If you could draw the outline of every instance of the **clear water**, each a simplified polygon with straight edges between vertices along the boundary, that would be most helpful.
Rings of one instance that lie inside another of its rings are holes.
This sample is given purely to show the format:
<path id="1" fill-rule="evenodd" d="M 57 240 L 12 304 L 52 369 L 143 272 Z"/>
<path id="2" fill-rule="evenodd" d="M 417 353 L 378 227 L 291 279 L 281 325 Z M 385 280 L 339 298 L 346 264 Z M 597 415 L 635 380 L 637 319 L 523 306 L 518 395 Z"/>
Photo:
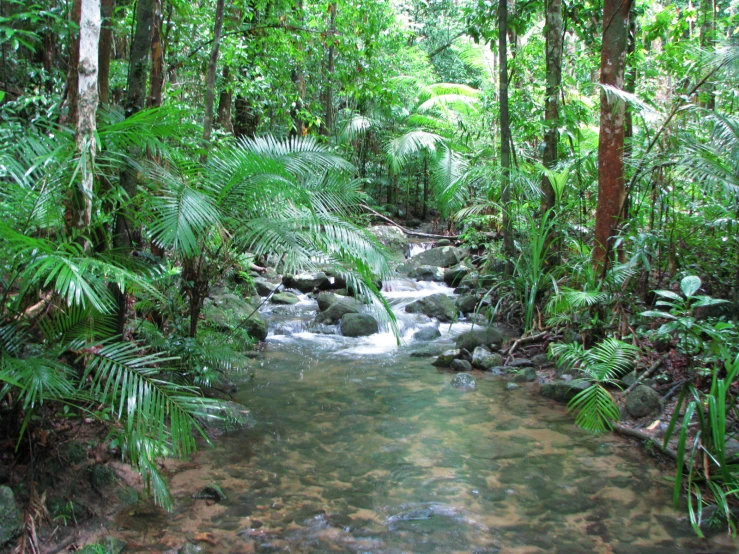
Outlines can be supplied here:
<path id="1" fill-rule="evenodd" d="M 499 377 L 477 373 L 475 390 L 457 390 L 450 385 L 452 375 L 432 367 L 429 358 L 412 357 L 412 331 L 432 321 L 402 313 L 402 307 L 413 298 L 438 291 L 440 286 L 399 281 L 390 285 L 386 294 L 397 310 L 405 344 L 399 348 L 389 332 L 360 340 L 311 332 L 305 322 L 315 315 L 315 305 L 307 299 L 296 306 L 275 308 L 268 314 L 277 333 L 272 335 L 252 381 L 243 383 L 236 399 L 249 406 L 258 422 L 255 427 L 219 438 L 214 448 L 201 450 L 193 463 L 179 467 L 171 479 L 177 507 L 172 515 L 121 518 L 119 530 L 136 551 L 160 551 L 176 547 L 199 533 L 209 533 L 203 551 L 215 553 L 279 552 L 322 553 L 592 553 L 736 552 L 734 544 L 722 535 L 708 542 L 695 538 L 687 522 L 670 508 L 671 488 L 653 462 L 628 443 L 613 435 L 594 437 L 575 428 L 563 408 L 537 396 L 534 384 L 509 391 Z M 199 487 L 217 482 L 229 499 L 219 504 L 189 498 Z M 443 326 L 439 348 L 469 325 Z"/>

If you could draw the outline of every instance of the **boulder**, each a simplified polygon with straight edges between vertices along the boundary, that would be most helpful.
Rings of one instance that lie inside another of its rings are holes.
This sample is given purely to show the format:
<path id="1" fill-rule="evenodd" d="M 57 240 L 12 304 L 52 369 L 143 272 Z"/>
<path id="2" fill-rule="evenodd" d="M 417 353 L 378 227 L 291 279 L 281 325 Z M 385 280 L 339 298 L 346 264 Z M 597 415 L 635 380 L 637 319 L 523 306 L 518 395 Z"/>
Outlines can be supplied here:
<path id="1" fill-rule="evenodd" d="M 376 237 L 379 242 L 385 246 L 396 259 L 403 259 L 408 250 L 409 244 L 408 238 L 403 231 L 396 227 L 379 225 L 367 228 L 369 232 Z"/>
<path id="2" fill-rule="evenodd" d="M 0 486 L 0 547 L 9 542 L 19 535 L 22 529 L 22 524 L 21 513 L 16 503 L 13 491 L 9 486 Z"/>
<path id="3" fill-rule="evenodd" d="M 560 380 L 549 383 L 542 384 L 540 388 L 540 394 L 545 397 L 564 403 L 567 403 L 576 395 L 590 386 L 587 382 L 581 380 L 565 381 Z"/>
<path id="4" fill-rule="evenodd" d="M 645 385 L 638 385 L 626 396 L 626 409 L 631 416 L 637 418 L 644 417 L 660 410 L 660 397 L 658 393 L 651 388 Z"/>
<path id="5" fill-rule="evenodd" d="M 371 314 L 357 313 L 348 313 L 341 319 L 340 328 L 343 336 L 352 337 L 359 337 L 372 335 L 379 331 L 379 326 L 377 321 Z"/>
<path id="6" fill-rule="evenodd" d="M 346 314 L 355 314 L 359 313 L 360 303 L 354 300 L 347 299 L 345 300 L 339 300 L 318 315 L 315 320 L 315 323 L 321 325 L 334 325 L 340 321 Z"/>
<path id="7" fill-rule="evenodd" d="M 531 366 L 524 368 L 516 373 L 513 378 L 513 381 L 517 383 L 526 382 L 533 382 L 537 380 L 537 373 L 535 368 Z"/>
<path id="8" fill-rule="evenodd" d="M 308 273 L 304 273 L 293 276 L 285 276 L 283 279 L 283 283 L 288 287 L 297 289 L 301 292 L 306 293 L 311 292 L 315 289 L 325 290 L 331 287 L 330 281 L 327 275 L 323 272 Z"/>
<path id="9" fill-rule="evenodd" d="M 451 287 L 455 287 L 461 283 L 465 276 L 469 274 L 471 270 L 471 268 L 467 266 L 461 263 L 446 269 L 444 273 L 443 279 L 446 284 Z"/>
<path id="10" fill-rule="evenodd" d="M 460 350 L 446 350 L 440 354 L 432 364 L 433 366 L 438 367 L 449 367 L 454 360 L 460 355 Z"/>
<path id="11" fill-rule="evenodd" d="M 473 350 L 472 359 L 472 366 L 484 370 L 490 370 L 491 368 L 501 366 L 503 363 L 503 359 L 501 355 L 496 353 L 491 353 L 486 347 L 478 346 Z"/>
<path id="12" fill-rule="evenodd" d="M 331 284 L 331 290 L 344 289 L 348 286 L 345 278 L 338 271 L 327 269 L 325 272 L 328 277 Z"/>
<path id="13" fill-rule="evenodd" d="M 434 326 L 425 326 L 418 330 L 413 334 L 412 339 L 416 341 L 430 341 L 440 337 L 441 334 L 438 328 Z"/>
<path id="14" fill-rule="evenodd" d="M 503 339 L 502 334 L 496 329 L 492 327 L 479 328 L 460 334 L 455 341 L 457 348 L 463 348 L 472 351 L 479 346 L 486 346 L 494 350 L 500 349 Z"/>
<path id="15" fill-rule="evenodd" d="M 281 293 L 276 293 L 270 298 L 270 302 L 274 304 L 281 305 L 293 305 L 299 302 L 300 300 L 295 294 L 288 292 L 283 292 Z"/>
<path id="16" fill-rule="evenodd" d="M 254 280 L 254 286 L 258 295 L 261 297 L 267 296 L 277 289 L 278 285 L 271 282 L 263 277 L 259 277 Z"/>
<path id="17" fill-rule="evenodd" d="M 261 341 L 266 339 L 268 331 L 266 322 L 252 306 L 242 299 L 232 294 L 224 294 L 213 299 L 203 310 L 203 314 L 206 320 L 223 331 L 229 331 L 239 326 L 247 330 L 250 336 Z"/>
<path id="18" fill-rule="evenodd" d="M 421 281 L 443 282 L 444 280 L 445 273 L 443 268 L 429 265 L 422 265 L 411 269 L 408 273 L 408 277 Z"/>
<path id="19" fill-rule="evenodd" d="M 459 388 L 475 388 L 476 384 L 475 380 L 470 374 L 466 373 L 462 373 L 455 375 L 451 382 L 452 386 Z"/>
<path id="20" fill-rule="evenodd" d="M 316 300 L 318 305 L 319 311 L 323 312 L 340 300 L 338 299 L 336 294 L 328 292 L 322 292 L 316 296 Z"/>
<path id="21" fill-rule="evenodd" d="M 456 309 L 453 300 L 449 297 L 442 293 L 438 293 L 421 298 L 406 306 L 405 311 L 409 313 L 420 313 L 437 319 L 442 322 L 452 322 L 456 313 Z"/>
<path id="22" fill-rule="evenodd" d="M 455 304 L 461 313 L 466 314 L 475 312 L 478 302 L 477 296 L 473 295 L 464 295 L 457 298 Z"/>
<path id="23" fill-rule="evenodd" d="M 440 247 L 449 246 L 451 245 L 451 241 L 448 239 L 440 239 L 436 241 L 436 247 Z"/>
<path id="24" fill-rule="evenodd" d="M 409 261 L 415 266 L 428 265 L 445 268 L 453 266 L 457 264 L 463 259 L 464 255 L 461 249 L 451 246 L 443 246 L 445 247 L 432 248 L 422 252 L 412 257 Z"/>
<path id="25" fill-rule="evenodd" d="M 472 366 L 470 362 L 466 360 L 462 359 L 453 359 L 449 366 L 450 370 L 461 372 L 467 372 L 472 370 Z"/>

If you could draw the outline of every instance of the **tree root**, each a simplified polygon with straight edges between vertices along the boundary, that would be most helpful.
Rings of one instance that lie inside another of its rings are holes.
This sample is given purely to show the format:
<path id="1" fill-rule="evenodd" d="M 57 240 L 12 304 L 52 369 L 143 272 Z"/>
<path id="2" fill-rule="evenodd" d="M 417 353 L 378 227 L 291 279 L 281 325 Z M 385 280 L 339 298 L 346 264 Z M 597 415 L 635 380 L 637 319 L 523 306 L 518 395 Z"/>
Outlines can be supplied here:
<path id="1" fill-rule="evenodd" d="M 613 423 L 613 430 L 622 435 L 632 437 L 649 443 L 662 453 L 675 460 L 677 460 L 677 453 L 669 447 L 663 447 L 662 442 L 656 438 L 649 435 L 641 431 L 624 426 L 618 423 Z"/>

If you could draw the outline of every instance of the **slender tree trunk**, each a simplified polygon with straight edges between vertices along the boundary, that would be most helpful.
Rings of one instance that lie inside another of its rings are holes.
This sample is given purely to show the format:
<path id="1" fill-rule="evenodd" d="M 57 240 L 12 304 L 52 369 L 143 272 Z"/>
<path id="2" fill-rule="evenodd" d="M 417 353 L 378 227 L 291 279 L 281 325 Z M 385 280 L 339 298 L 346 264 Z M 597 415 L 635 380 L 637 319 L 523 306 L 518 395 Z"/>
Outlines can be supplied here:
<path id="1" fill-rule="evenodd" d="M 232 120 L 232 93 L 229 88 L 230 74 L 229 66 L 225 66 L 223 72 L 223 80 L 224 84 L 219 96 L 219 100 L 217 114 L 218 123 L 223 130 L 229 133 L 233 133 L 234 131 Z"/>
<path id="2" fill-rule="evenodd" d="M 325 98 L 324 114 L 324 122 L 322 128 L 322 134 L 327 135 L 331 135 L 334 130 L 334 105 L 333 82 L 335 67 L 335 50 L 336 16 L 337 4 L 334 2 L 329 5 L 329 11 L 330 17 L 328 39 L 329 43 L 328 52 Z"/>
<path id="3" fill-rule="evenodd" d="M 76 143 L 77 151 L 82 159 L 79 186 L 75 186 L 72 190 L 70 203 L 67 207 L 66 218 L 70 230 L 83 232 L 89 228 L 91 219 L 92 207 L 94 166 L 96 150 L 95 132 L 98 101 L 98 52 L 101 21 L 100 0 L 82 0 L 80 4 L 80 32 L 77 52 L 79 56 L 77 84 Z M 85 247 L 90 246 L 85 238 Z"/>
<path id="4" fill-rule="evenodd" d="M 562 50 L 563 30 L 562 7 L 561 0 L 548 0 L 546 10 L 546 71 L 545 122 L 543 163 L 544 167 L 551 169 L 556 165 L 558 157 L 558 129 L 560 121 L 559 113 L 562 63 Z M 545 174 L 542 178 L 542 208 L 544 212 L 554 207 L 556 198 L 554 188 Z"/>
<path id="5" fill-rule="evenodd" d="M 114 4 L 114 0 L 101 0 L 101 26 L 99 48 L 99 68 L 98 77 L 99 99 L 101 104 L 109 104 L 109 87 L 110 65 L 112 48 L 113 34 L 112 20 Z"/>
<path id="6" fill-rule="evenodd" d="M 154 0 L 154 12 L 152 28 L 152 37 L 150 53 L 151 59 L 151 68 L 149 88 L 149 97 L 147 103 L 147 107 L 159 107 L 162 103 L 162 92 L 164 79 L 163 70 L 163 50 L 161 36 L 161 30 L 163 18 L 162 13 L 162 0 Z"/>
<path id="7" fill-rule="evenodd" d="M 701 48 L 705 50 L 711 50 L 715 47 L 716 33 L 716 25 L 715 21 L 716 9 L 716 5 L 715 0 L 701 0 L 700 5 L 700 13 L 701 23 L 699 33 Z M 706 83 L 702 89 L 704 99 L 699 103 L 708 109 L 715 110 L 715 97 L 714 93 L 715 89 L 713 83 Z"/>
<path id="8" fill-rule="evenodd" d="M 625 107 L 623 102 L 614 98 L 610 101 L 604 90 L 602 91 L 598 156 L 598 179 L 599 187 L 595 227 L 595 242 L 593 252 L 593 263 L 604 272 L 609 267 L 612 250 L 612 237 L 619 219 L 620 208 L 624 194 L 624 161 L 623 157 L 624 139 Z M 603 35 L 601 54 L 601 83 L 624 89 L 624 73 L 627 44 L 627 33 L 631 0 L 604 0 Z"/>
<path id="9" fill-rule="evenodd" d="M 145 107 L 146 97 L 148 69 L 153 28 L 154 12 L 154 0 L 138 0 L 135 15 L 136 26 L 130 49 L 129 69 L 127 83 L 127 92 L 124 104 L 125 113 L 128 118 Z M 126 207 L 122 206 L 117 216 L 113 242 L 115 247 L 124 252 L 129 250 L 138 243 L 138 231 L 133 221 L 128 217 Z M 132 167 L 127 167 L 121 172 L 120 181 L 123 191 L 128 199 L 127 204 L 131 204 L 136 195 L 137 185 L 137 179 L 136 170 Z M 117 330 L 122 336 L 125 326 L 127 303 L 126 295 L 116 287 L 114 291 L 118 305 L 117 312 Z M 130 157 L 136 158 L 142 154 L 136 149 L 129 152 Z"/>
<path id="10" fill-rule="evenodd" d="M 78 115 L 78 94 L 79 90 L 78 81 L 79 60 L 80 56 L 79 49 L 79 37 L 73 34 L 70 39 L 69 56 L 69 63 L 67 77 L 67 115 L 60 115 L 60 123 L 67 123 L 76 124 Z M 81 16 L 82 0 L 73 0 L 70 16 L 72 22 L 79 26 L 81 21 Z"/>
<path id="11" fill-rule="evenodd" d="M 504 252 L 507 259 L 506 264 L 506 271 L 508 275 L 512 274 L 514 253 L 513 240 L 513 229 L 510 211 L 511 206 L 510 193 L 510 183 L 511 151 L 510 146 L 511 142 L 508 97 L 507 46 L 507 0 L 499 0 L 498 18 L 499 22 L 499 94 L 501 158 L 501 201 L 503 208 L 503 228 Z"/>
<path id="12" fill-rule="evenodd" d="M 627 60 L 628 66 L 625 78 L 625 91 L 633 94 L 636 92 L 637 66 L 633 56 L 636 49 L 636 14 L 635 5 L 632 1 L 629 17 L 627 51 Z M 625 162 L 631 157 L 633 146 L 632 142 L 633 136 L 633 109 L 629 106 L 625 110 L 624 144 L 624 158 Z M 630 205 L 630 197 L 624 199 L 620 217 L 625 220 L 629 217 Z M 620 263 L 624 263 L 626 255 L 623 246 L 619 246 L 617 254 Z"/>
<path id="13" fill-rule="evenodd" d="M 217 0 L 214 29 L 214 35 L 211 53 L 209 61 L 207 78 L 206 93 L 205 113 L 203 137 L 203 152 L 200 157 L 201 163 L 205 163 L 207 159 L 207 151 L 209 147 L 213 123 L 213 111 L 215 91 L 215 80 L 220 43 L 223 22 L 224 4 L 224 0 Z"/>
<path id="14" fill-rule="evenodd" d="M 291 111 L 293 122 L 293 127 L 290 132 L 290 136 L 305 136 L 307 133 L 307 128 L 302 113 L 304 105 L 304 98 L 306 94 L 306 86 L 304 73 L 300 63 L 296 60 L 295 65 L 291 71 L 291 79 L 294 85 L 297 97 Z M 295 10 L 296 11 L 298 23 L 302 25 L 303 19 L 303 0 L 298 0 Z M 296 44 L 296 50 L 301 51 L 301 44 Z"/>

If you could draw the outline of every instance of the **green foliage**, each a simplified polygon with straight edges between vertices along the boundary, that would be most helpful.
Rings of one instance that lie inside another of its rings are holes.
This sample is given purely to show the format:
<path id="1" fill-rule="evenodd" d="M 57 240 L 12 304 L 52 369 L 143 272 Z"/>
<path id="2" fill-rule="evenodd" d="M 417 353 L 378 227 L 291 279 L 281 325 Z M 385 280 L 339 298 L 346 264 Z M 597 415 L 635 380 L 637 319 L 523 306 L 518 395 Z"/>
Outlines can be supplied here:
<path id="1" fill-rule="evenodd" d="M 618 386 L 617 378 L 629 372 L 632 368 L 639 351 L 635 346 L 612 338 L 607 338 L 586 351 L 580 343 L 552 345 L 550 354 L 556 358 L 559 367 L 579 370 L 583 375 L 583 380 L 592 384 L 578 394 L 568 403 L 569 410 L 576 412 L 575 423 L 586 430 L 597 433 L 611 430 L 613 421 L 620 419 L 619 410 L 612 395 L 605 387 L 607 385 Z"/>

